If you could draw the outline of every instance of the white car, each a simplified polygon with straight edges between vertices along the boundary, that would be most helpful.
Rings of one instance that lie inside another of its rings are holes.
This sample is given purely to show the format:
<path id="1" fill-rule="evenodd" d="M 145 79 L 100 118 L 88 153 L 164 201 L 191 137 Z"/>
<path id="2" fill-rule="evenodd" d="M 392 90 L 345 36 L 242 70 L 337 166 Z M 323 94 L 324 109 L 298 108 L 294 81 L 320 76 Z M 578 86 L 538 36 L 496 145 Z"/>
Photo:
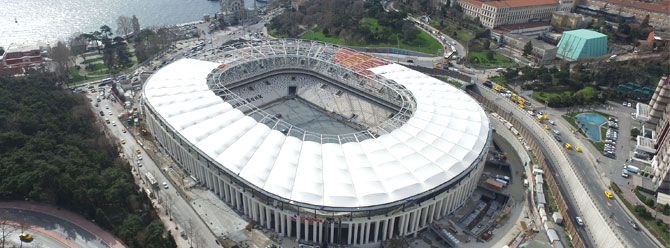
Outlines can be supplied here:
<path id="1" fill-rule="evenodd" d="M 632 107 L 632 105 L 629 101 L 629 103 L 627 103 L 627 107 Z"/>
<path id="2" fill-rule="evenodd" d="M 142 156 L 141 155 L 137 155 L 137 159 L 140 160 L 142 160 Z"/>
<path id="3" fill-rule="evenodd" d="M 584 223 L 581 217 L 578 216 L 575 218 L 577 223 L 579 226 L 583 226 L 584 224 Z"/>
<path id="4" fill-rule="evenodd" d="M 165 183 L 164 181 L 163 186 L 164 189 L 168 189 L 169 187 L 166 181 Z"/>
<path id="5" fill-rule="evenodd" d="M 112 121 L 112 125 L 115 126 L 116 126 L 116 125 L 115 121 Z"/>

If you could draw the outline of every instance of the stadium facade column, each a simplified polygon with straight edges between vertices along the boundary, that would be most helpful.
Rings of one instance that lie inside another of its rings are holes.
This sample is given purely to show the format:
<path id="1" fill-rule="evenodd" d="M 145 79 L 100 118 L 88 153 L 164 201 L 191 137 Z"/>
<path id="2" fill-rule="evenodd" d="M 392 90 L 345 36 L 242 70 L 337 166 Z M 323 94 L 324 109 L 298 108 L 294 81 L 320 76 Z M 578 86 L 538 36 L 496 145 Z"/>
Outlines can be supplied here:
<path id="1" fill-rule="evenodd" d="M 376 243 L 378 240 L 379 227 L 381 223 L 383 220 L 381 221 L 376 221 L 375 224 L 374 234 L 373 239 L 373 243 Z"/>
<path id="2" fill-rule="evenodd" d="M 318 226 L 318 230 L 317 241 L 318 243 L 322 243 L 322 236 L 323 230 L 323 226 L 322 222 L 319 222 L 315 224 Z"/>
<path id="3" fill-rule="evenodd" d="M 332 222 L 330 224 L 330 243 L 334 243 L 334 234 L 335 224 L 336 223 Z"/>
<path id="4" fill-rule="evenodd" d="M 300 239 L 301 233 L 301 225 L 300 221 L 301 222 L 299 217 L 300 216 L 296 217 L 296 241 L 297 243 Z"/>
<path id="5" fill-rule="evenodd" d="M 384 221 L 383 222 L 382 236 L 381 238 L 382 240 L 386 240 L 386 238 L 388 230 L 389 222 L 390 220 L 388 219 Z"/>
<path id="6" fill-rule="evenodd" d="M 355 245 L 357 244 L 358 228 L 358 224 L 360 223 L 354 223 L 353 238 L 353 244 Z"/>
<path id="7" fill-rule="evenodd" d="M 265 207 L 265 214 L 266 224 L 266 228 L 271 228 L 271 211 L 269 207 Z M 277 222 L 275 220 L 275 227 Z M 278 233 L 277 230 L 276 233 Z M 276 228 L 275 229 L 276 231 Z"/>
<path id="8" fill-rule="evenodd" d="M 317 236 L 318 230 L 318 226 L 317 222 L 311 222 L 312 230 L 313 230 L 312 241 L 314 242 L 318 242 L 318 234 Z"/>
<path id="9" fill-rule="evenodd" d="M 224 182 L 224 189 L 225 201 L 230 204 L 232 204 L 230 190 L 230 186 L 229 184 Z"/>
<path id="10" fill-rule="evenodd" d="M 365 229 L 364 242 L 362 243 L 367 244 L 369 240 L 370 229 L 370 225 L 371 227 L 372 222 L 369 222 L 369 221 L 365 223 Z"/>
<path id="11" fill-rule="evenodd" d="M 277 211 L 275 209 L 274 213 L 275 225 L 274 224 L 275 231 L 276 233 L 280 233 L 284 234 L 284 233 L 283 229 L 280 229 L 281 225 L 281 220 L 280 218 L 281 214 Z"/>
<path id="12" fill-rule="evenodd" d="M 290 216 L 285 214 L 284 213 L 284 218 L 286 221 L 284 225 L 286 225 L 287 232 L 286 237 L 290 237 L 292 234 L 292 221 Z"/>
<path id="13" fill-rule="evenodd" d="M 348 223 L 348 231 L 347 240 L 348 238 L 347 244 L 350 245 L 352 244 L 352 230 L 353 226 L 352 228 L 353 223 Z"/>
<path id="14" fill-rule="evenodd" d="M 395 225 L 394 227 L 395 222 L 395 218 L 391 218 L 390 220 L 388 234 L 388 238 L 393 238 L 394 236 L 394 231 Z M 386 237 L 383 239 L 386 240 Z"/>
<path id="15" fill-rule="evenodd" d="M 309 222 L 310 221 L 306 220 L 304 222 L 304 239 L 307 241 L 309 241 L 310 237 L 309 236 Z"/>
<path id="16" fill-rule="evenodd" d="M 236 188 L 233 188 L 233 190 L 235 197 L 235 204 L 238 211 L 242 210 L 241 202 L 241 198 L 240 194 Z"/>

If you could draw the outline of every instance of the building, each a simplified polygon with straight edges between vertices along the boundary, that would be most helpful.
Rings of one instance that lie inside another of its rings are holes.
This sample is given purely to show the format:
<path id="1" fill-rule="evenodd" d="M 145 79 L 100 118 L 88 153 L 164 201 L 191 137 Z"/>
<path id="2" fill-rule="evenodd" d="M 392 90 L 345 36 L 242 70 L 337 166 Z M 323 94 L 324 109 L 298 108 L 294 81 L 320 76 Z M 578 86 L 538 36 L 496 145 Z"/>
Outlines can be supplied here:
<path id="1" fill-rule="evenodd" d="M 634 16 L 638 22 L 642 22 L 648 14 L 649 17 L 649 24 L 654 27 L 659 28 L 666 28 L 670 27 L 670 1 L 666 0 L 650 2 L 646 2 L 630 0 L 581 0 L 580 5 L 589 5 L 614 12 L 626 14 Z"/>
<path id="2" fill-rule="evenodd" d="M 499 26 L 492 30 L 492 38 L 497 39 L 494 35 L 501 34 L 514 34 L 532 37 L 535 38 L 540 37 L 544 33 L 550 31 L 552 27 L 549 23 L 536 21 L 537 22 L 532 22 L 516 24 L 512 24 Z"/>
<path id="3" fill-rule="evenodd" d="M 555 0 L 516 0 L 494 1 L 464 0 L 456 0 L 455 3 L 461 6 L 465 14 L 473 18 L 478 18 L 483 26 L 492 29 L 502 25 L 525 23 L 535 21 L 542 21 L 549 22 L 551 19 L 551 14 L 559 9 L 559 2 Z"/>
<path id="4" fill-rule="evenodd" d="M 508 33 L 502 35 L 502 43 L 518 51 L 522 51 L 525 45 L 530 41 L 533 47 L 531 54 L 531 56 L 535 57 L 538 61 L 548 61 L 556 59 L 557 47 L 547 43 L 543 41 L 532 38 L 532 37 Z"/>
<path id="5" fill-rule="evenodd" d="M 652 43 L 652 50 L 659 51 L 667 50 L 670 49 L 670 33 L 666 32 L 652 31 L 648 36 L 647 41 Z"/>
<path id="6" fill-rule="evenodd" d="M 636 104 L 636 119 L 645 123 L 641 135 L 637 137 L 636 154 L 652 154 L 651 161 L 653 180 L 658 191 L 658 203 L 663 204 L 670 203 L 670 163 L 670 125 L 670 76 L 666 76 L 661 78 L 651 99 L 648 105 L 641 103 Z M 642 158 L 648 158 L 646 155 Z M 662 198 L 664 202 L 660 202 Z"/>
<path id="7" fill-rule="evenodd" d="M 242 22 L 252 22 L 258 20 L 257 10 L 256 5 L 256 1 L 253 1 L 254 4 L 253 9 L 246 8 L 243 0 L 220 0 L 221 10 L 221 14 L 225 22 L 230 25 L 236 24 Z"/>
<path id="8" fill-rule="evenodd" d="M 574 60 L 582 58 L 596 57 L 606 55 L 607 53 L 607 42 L 608 40 L 606 35 L 591 30 L 583 29 L 575 30 L 563 32 L 563 35 L 558 45 L 558 54 L 566 58 Z"/>
<path id="9" fill-rule="evenodd" d="M 153 74 L 144 85 L 142 97 L 144 120 L 156 143 L 200 184 L 212 191 L 239 214 L 280 235 L 300 242 L 333 246 L 371 246 L 395 237 L 416 236 L 434 221 L 452 213 L 469 200 L 481 177 L 492 132 L 489 120 L 482 107 L 466 93 L 448 84 L 398 64 L 394 64 L 345 48 L 317 41 L 276 39 L 264 41 L 232 44 L 220 63 L 188 59 L 175 61 Z M 361 127 L 356 133 L 326 134 L 309 131 L 286 121 L 289 116 L 272 114 L 263 106 L 275 106 L 288 97 L 299 97 L 323 108 L 323 114 L 345 117 Z"/>
<path id="10" fill-rule="evenodd" d="M 0 71 L 12 74 L 22 74 L 28 69 L 38 69 L 38 67 L 44 66 L 47 61 L 50 47 L 46 44 L 36 43 L 30 44 L 10 44 L 10 45 L 0 59 Z"/>
<path id="11" fill-rule="evenodd" d="M 570 30 L 584 28 L 592 21 L 592 19 L 579 14 L 562 11 L 552 13 L 551 25 L 556 29 L 561 30 Z"/>

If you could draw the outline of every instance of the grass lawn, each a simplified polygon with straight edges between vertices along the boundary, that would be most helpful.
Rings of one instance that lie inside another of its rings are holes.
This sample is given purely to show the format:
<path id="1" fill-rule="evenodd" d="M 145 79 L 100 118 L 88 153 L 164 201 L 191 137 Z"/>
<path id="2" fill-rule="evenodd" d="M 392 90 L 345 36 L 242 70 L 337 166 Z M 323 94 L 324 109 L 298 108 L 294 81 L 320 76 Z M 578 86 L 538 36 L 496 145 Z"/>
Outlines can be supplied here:
<path id="1" fill-rule="evenodd" d="M 446 26 L 439 30 L 446 35 L 452 38 L 457 40 L 461 44 L 467 44 L 467 42 L 473 38 L 475 33 L 482 31 L 480 30 L 469 30 L 461 28 L 460 27 L 460 31 L 457 25 L 445 20 L 444 22 L 443 22 Z M 432 19 L 429 24 L 433 27 L 438 28 L 440 21 L 435 19 Z"/>
<path id="2" fill-rule="evenodd" d="M 88 59 L 81 63 L 85 64 L 89 64 L 95 62 L 104 60 L 103 59 L 103 57 L 96 57 L 98 58 Z"/>
<path id="3" fill-rule="evenodd" d="M 100 63 L 96 64 L 90 64 L 86 66 L 86 70 L 92 72 L 96 72 L 102 70 L 106 70 L 106 66 L 104 64 Z"/>
<path id="4" fill-rule="evenodd" d="M 270 29 L 268 32 L 270 36 L 272 36 L 278 38 L 286 38 L 283 35 L 278 33 L 277 29 Z"/>
<path id="5" fill-rule="evenodd" d="M 554 96 L 567 95 L 572 95 L 573 91 L 571 90 L 562 90 L 560 91 L 534 91 L 532 95 L 532 97 L 539 101 L 546 102 L 548 102 L 548 99 Z"/>
<path id="6" fill-rule="evenodd" d="M 602 126 L 600 127 L 601 141 L 607 140 L 606 139 L 606 137 L 607 127 Z"/>
<path id="7" fill-rule="evenodd" d="M 93 51 L 91 52 L 84 53 L 84 56 L 88 57 L 91 56 L 103 55 L 97 52 L 99 51 Z"/>
<path id="8" fill-rule="evenodd" d="M 589 139 L 589 141 L 598 151 L 602 153 L 604 150 L 604 144 L 605 146 L 604 142 L 597 142 Z"/>
<path id="9" fill-rule="evenodd" d="M 486 55 L 489 50 L 485 50 L 477 52 L 470 51 L 468 54 L 468 60 L 474 65 L 480 66 L 495 67 L 513 66 L 517 64 L 511 59 L 499 53 L 494 52 L 493 60 L 489 60 Z"/>
<path id="10" fill-rule="evenodd" d="M 460 83 L 454 80 L 452 80 L 447 77 L 440 77 L 438 76 L 437 78 L 443 81 L 453 85 L 458 88 L 462 87 L 462 83 Z"/>
<path id="11" fill-rule="evenodd" d="M 398 45 L 397 42 L 381 43 L 368 43 L 358 40 L 348 40 L 338 37 L 324 35 L 321 28 L 316 28 L 300 36 L 301 39 L 317 40 L 330 43 L 341 45 L 363 47 L 385 47 L 394 48 L 398 47 L 401 49 L 420 52 L 428 54 L 437 54 L 438 49 L 443 49 L 441 44 L 429 34 L 417 28 L 419 31 L 416 38 L 410 42 L 402 42 Z M 372 18 L 364 18 L 363 20 L 367 22 L 371 31 L 377 30 L 381 31 L 385 29 L 385 27 L 379 25 L 376 19 Z M 270 34 L 274 36 L 271 29 Z"/>
<path id="12" fill-rule="evenodd" d="M 72 75 L 72 79 L 68 82 L 73 83 L 75 83 L 87 80 L 94 80 L 103 78 L 107 76 L 107 74 L 90 74 L 86 77 L 79 74 L 79 70 L 77 70 L 77 69 L 73 67 L 68 70 L 68 77 Z"/>
<path id="13" fill-rule="evenodd" d="M 498 84 L 502 84 L 505 83 L 505 79 L 503 77 L 499 76 L 493 76 L 488 78 L 489 80 Z"/>

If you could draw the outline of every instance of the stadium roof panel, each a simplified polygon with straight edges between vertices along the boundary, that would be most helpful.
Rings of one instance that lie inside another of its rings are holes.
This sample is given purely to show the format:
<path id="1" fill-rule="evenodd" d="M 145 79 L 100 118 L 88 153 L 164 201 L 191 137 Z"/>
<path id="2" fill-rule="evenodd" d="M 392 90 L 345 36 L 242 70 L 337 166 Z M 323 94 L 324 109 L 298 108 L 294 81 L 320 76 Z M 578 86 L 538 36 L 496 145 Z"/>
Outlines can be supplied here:
<path id="1" fill-rule="evenodd" d="M 319 143 L 292 137 L 255 120 L 214 94 L 207 86 L 207 75 L 221 64 L 190 59 L 183 59 L 170 64 L 153 75 L 146 83 L 144 93 L 146 102 L 169 127 L 173 129 L 194 147 L 201 151 L 229 172 L 250 185 L 279 197 L 309 205 L 342 208 L 372 207 L 402 201 L 439 187 L 463 173 L 481 158 L 490 134 L 489 122 L 484 111 L 475 100 L 453 86 L 397 64 L 389 64 L 368 69 L 371 73 L 396 82 L 405 87 L 415 96 L 416 106 L 413 116 L 401 126 L 385 134 L 358 142 L 334 143 Z"/>

